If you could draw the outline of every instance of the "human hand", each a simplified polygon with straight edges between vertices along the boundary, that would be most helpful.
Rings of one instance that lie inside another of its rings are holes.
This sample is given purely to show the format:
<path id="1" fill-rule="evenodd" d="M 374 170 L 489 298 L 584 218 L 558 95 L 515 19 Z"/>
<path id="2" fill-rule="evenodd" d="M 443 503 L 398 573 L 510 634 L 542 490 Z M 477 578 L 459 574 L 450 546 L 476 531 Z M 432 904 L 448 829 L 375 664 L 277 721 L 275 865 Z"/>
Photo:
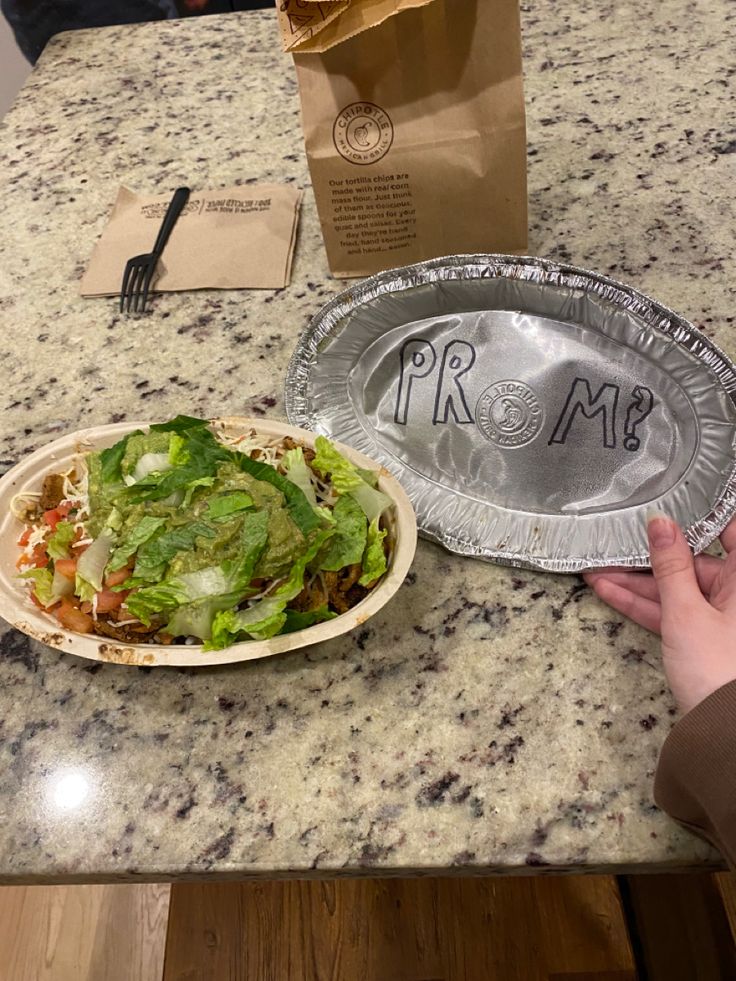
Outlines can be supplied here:
<path id="1" fill-rule="evenodd" d="M 683 533 L 670 518 L 659 516 L 650 520 L 648 528 L 652 573 L 603 571 L 588 573 L 583 577 L 601 599 L 617 611 L 649 630 L 661 634 L 664 670 L 679 707 L 685 713 L 723 685 L 736 679 L 736 518 L 731 522 L 720 537 L 727 556 L 725 560 L 704 554 L 694 559 Z"/>

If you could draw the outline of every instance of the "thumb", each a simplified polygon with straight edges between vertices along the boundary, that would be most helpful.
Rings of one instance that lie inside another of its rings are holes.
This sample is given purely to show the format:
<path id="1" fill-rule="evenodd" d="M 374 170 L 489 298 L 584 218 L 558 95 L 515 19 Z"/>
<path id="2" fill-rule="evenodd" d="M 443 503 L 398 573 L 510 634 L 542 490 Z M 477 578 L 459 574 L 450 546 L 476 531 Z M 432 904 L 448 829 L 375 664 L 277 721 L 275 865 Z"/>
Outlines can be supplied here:
<path id="1" fill-rule="evenodd" d="M 703 600 L 697 579 L 692 552 L 683 533 L 675 522 L 663 515 L 658 515 L 651 518 L 648 524 L 648 533 L 652 570 L 659 589 L 663 615 L 681 613 L 686 608 L 691 608 Z"/>

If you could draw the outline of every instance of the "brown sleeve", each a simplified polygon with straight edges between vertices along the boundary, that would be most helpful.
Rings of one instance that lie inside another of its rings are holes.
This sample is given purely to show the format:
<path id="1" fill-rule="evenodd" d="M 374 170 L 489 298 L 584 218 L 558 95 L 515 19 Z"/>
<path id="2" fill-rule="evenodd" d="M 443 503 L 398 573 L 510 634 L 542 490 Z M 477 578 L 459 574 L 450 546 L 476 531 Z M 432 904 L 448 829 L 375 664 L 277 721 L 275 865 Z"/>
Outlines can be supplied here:
<path id="1" fill-rule="evenodd" d="M 731 867 L 736 867 L 736 680 L 717 690 L 678 721 L 667 738 L 661 752 L 655 778 L 654 795 L 656 803 L 672 817 L 709 840 L 720 851 Z"/>

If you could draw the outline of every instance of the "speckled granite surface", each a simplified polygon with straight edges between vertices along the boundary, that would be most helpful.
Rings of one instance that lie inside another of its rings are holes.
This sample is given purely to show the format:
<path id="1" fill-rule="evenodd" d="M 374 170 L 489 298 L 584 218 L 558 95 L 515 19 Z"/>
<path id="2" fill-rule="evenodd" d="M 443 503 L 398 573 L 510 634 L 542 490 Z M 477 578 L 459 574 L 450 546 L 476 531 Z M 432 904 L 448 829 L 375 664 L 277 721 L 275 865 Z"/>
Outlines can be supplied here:
<path id="1" fill-rule="evenodd" d="M 658 749 L 674 718 L 653 639 L 600 607 L 577 579 L 514 572 L 452 557 L 423 542 L 407 584 L 394 601 L 361 631 L 305 653 L 219 670 L 150 671 L 85 663 L 6 632 L 0 646 L 0 876 L 7 881 L 345 872 L 703 867 L 717 856 L 653 808 L 650 788 Z M 289 63 L 278 53 L 272 16 L 261 12 L 62 36 L 53 42 L 0 130 L 0 198 L 4 229 L 0 242 L 0 315 L 5 340 L 0 383 L 2 466 L 69 427 L 178 412 L 283 414 L 280 384 L 298 331 L 338 285 L 328 278 L 311 192 L 305 197 L 292 286 L 282 292 L 208 292 L 157 297 L 154 314 L 138 321 L 118 318 L 112 301 L 79 299 L 78 280 L 121 182 L 142 192 L 260 180 L 308 183 L 300 136 L 295 85 Z M 733 254 L 735 152 L 733 55 L 736 21 L 726 0 L 628 4 L 538 1 L 524 11 L 530 166 L 530 252 L 569 260 L 623 278 L 692 318 L 733 355 L 736 276 Z"/>

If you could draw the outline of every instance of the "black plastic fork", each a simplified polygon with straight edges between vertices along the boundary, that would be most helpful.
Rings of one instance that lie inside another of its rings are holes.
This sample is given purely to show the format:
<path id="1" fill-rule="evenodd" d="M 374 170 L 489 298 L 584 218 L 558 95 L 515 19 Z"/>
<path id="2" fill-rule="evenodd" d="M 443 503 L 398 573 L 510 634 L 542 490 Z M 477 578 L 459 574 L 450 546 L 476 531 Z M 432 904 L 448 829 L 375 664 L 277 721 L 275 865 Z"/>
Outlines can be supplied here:
<path id="1" fill-rule="evenodd" d="M 190 196 L 190 188 L 183 187 L 176 190 L 168 207 L 160 228 L 155 244 L 151 252 L 133 257 L 127 261 L 123 277 L 120 295 L 120 313 L 125 307 L 126 312 L 142 312 L 145 308 L 154 271 L 174 227 Z"/>

